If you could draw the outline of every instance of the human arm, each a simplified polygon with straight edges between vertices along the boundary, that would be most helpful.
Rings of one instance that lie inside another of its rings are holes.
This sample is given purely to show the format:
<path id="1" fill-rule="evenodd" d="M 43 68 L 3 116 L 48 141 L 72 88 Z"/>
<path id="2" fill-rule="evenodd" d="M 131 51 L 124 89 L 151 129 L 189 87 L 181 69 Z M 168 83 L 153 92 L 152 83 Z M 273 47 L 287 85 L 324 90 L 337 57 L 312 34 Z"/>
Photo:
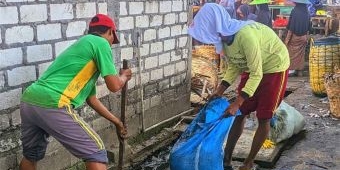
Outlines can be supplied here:
<path id="1" fill-rule="evenodd" d="M 288 30 L 287 33 L 286 37 L 285 38 L 285 42 L 284 40 L 285 45 L 289 45 L 288 44 L 292 36 L 292 31 Z"/>
<path id="2" fill-rule="evenodd" d="M 127 81 L 131 79 L 131 74 L 132 74 L 130 69 L 121 69 L 119 75 L 108 75 L 104 77 L 105 82 L 108 89 L 112 92 L 116 92 L 123 88 L 123 87 Z"/>
<path id="3" fill-rule="evenodd" d="M 92 95 L 86 99 L 87 104 L 93 109 L 100 115 L 106 119 L 108 120 L 115 125 L 117 130 L 117 134 L 122 138 L 126 138 L 127 136 L 127 131 L 120 119 L 113 115 L 101 102 L 97 99 L 95 95 Z"/>

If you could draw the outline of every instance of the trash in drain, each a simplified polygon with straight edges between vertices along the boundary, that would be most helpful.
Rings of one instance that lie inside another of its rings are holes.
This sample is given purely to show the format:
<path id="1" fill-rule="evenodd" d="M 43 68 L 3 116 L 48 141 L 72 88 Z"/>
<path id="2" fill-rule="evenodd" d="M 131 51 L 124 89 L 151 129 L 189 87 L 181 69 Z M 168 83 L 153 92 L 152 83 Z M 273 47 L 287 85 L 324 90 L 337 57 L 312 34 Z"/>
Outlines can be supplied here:
<path id="1" fill-rule="evenodd" d="M 169 156 L 172 146 L 173 145 L 165 147 L 164 148 L 150 156 L 143 162 L 136 166 L 128 168 L 130 169 L 128 170 L 169 170 Z"/>

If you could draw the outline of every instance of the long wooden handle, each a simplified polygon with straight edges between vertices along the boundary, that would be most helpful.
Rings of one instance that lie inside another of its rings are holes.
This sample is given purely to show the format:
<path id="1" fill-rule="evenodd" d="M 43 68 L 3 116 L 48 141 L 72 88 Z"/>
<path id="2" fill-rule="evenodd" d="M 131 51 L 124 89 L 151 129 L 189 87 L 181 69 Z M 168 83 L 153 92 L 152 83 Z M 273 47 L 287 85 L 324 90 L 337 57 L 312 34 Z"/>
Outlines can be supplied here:
<path id="1" fill-rule="evenodd" d="M 126 99 L 127 91 L 127 85 L 128 83 L 126 82 L 121 91 L 121 120 L 123 123 L 125 127 L 126 125 L 126 119 L 125 121 L 126 116 L 125 115 L 126 109 L 127 97 Z M 120 141 L 119 146 L 119 160 L 117 168 L 118 170 L 122 170 L 123 168 L 124 160 L 123 162 L 124 157 L 125 145 L 124 139 L 120 140 L 118 141 Z M 123 62 L 123 69 L 128 69 L 128 61 L 124 59 Z"/>

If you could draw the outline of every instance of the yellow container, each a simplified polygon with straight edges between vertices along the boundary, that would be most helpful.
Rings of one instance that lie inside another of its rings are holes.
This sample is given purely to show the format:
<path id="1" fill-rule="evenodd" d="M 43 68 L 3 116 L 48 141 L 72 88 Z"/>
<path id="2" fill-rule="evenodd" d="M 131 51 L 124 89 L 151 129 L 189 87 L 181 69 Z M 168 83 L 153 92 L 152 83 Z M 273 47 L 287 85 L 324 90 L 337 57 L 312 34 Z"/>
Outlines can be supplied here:
<path id="1" fill-rule="evenodd" d="M 340 65 L 340 38 L 334 37 L 330 37 L 328 38 L 324 38 L 313 41 L 313 39 L 311 42 L 309 58 L 310 83 L 313 93 L 317 96 L 323 97 L 327 95 L 324 83 L 325 79 L 325 75 L 330 73 L 334 73 L 334 68 L 336 65 Z"/>

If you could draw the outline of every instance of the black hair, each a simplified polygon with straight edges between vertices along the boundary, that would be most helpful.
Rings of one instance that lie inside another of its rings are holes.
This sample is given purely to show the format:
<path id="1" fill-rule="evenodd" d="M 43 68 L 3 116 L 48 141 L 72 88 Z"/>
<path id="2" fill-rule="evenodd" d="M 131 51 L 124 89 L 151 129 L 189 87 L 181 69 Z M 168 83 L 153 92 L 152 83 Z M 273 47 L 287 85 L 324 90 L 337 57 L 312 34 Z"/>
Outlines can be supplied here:
<path id="1" fill-rule="evenodd" d="M 99 34 L 104 34 L 108 29 L 109 31 L 110 27 L 98 25 L 99 26 L 93 26 L 89 27 L 88 34 L 98 33 Z M 91 22 L 95 23 L 99 21 L 99 18 L 97 17 L 93 17 L 91 20 Z"/>

